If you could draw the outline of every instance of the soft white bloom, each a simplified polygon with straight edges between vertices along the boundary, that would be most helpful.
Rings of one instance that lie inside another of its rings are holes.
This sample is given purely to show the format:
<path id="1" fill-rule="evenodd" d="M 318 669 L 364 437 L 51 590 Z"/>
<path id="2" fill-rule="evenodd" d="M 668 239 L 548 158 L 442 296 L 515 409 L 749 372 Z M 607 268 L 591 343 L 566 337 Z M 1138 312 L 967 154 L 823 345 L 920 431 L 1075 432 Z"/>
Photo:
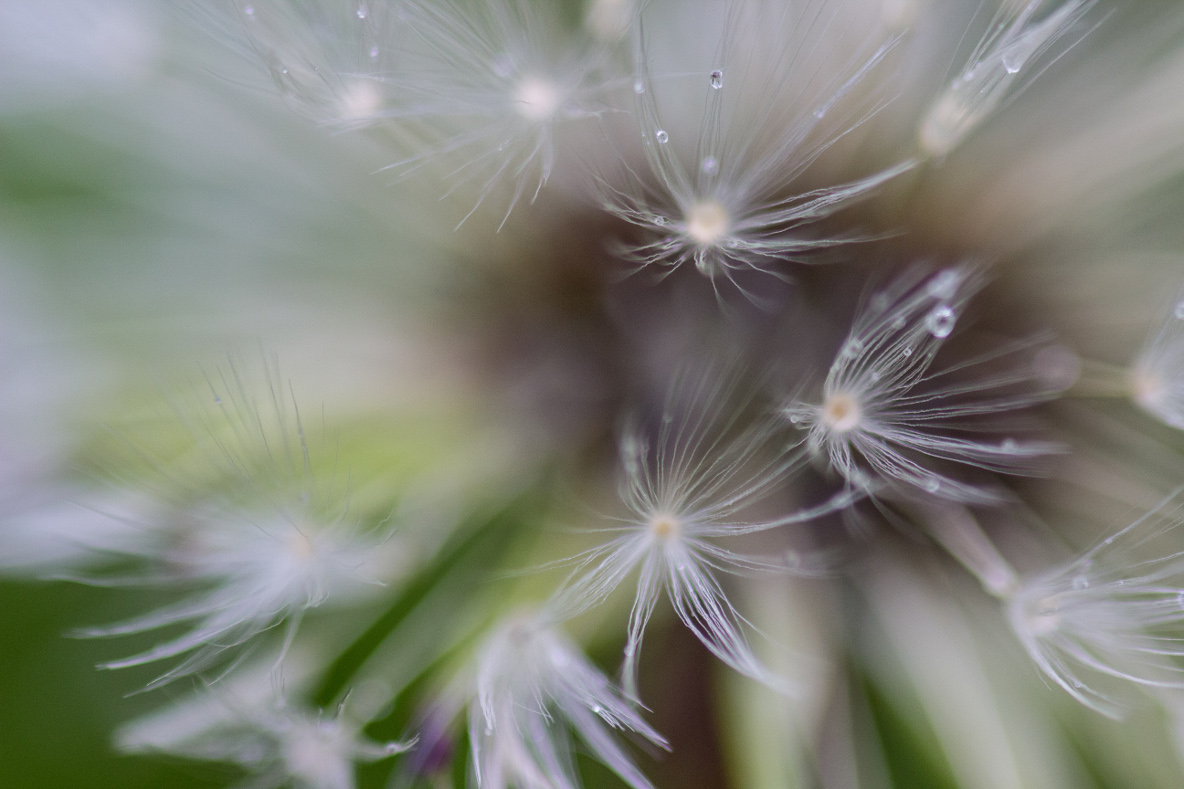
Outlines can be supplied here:
<path id="1" fill-rule="evenodd" d="M 469 733 L 474 771 L 479 789 L 575 789 L 580 785 L 573 759 L 569 728 L 595 757 L 634 789 L 650 789 L 651 785 L 613 735 L 613 730 L 634 732 L 660 747 L 667 747 L 664 739 L 646 723 L 610 680 L 591 663 L 574 644 L 540 617 L 522 615 L 510 618 L 495 631 L 480 652 L 474 697 L 469 714 Z"/>
<path id="2" fill-rule="evenodd" d="M 376 584 L 383 543 L 348 518 L 348 498 L 314 474 L 303 426 L 297 415 L 288 411 L 286 397 L 273 377 L 257 392 L 248 387 L 239 371 L 233 369 L 210 387 L 208 403 L 186 414 L 196 446 L 160 470 L 178 487 L 167 492 L 178 500 L 160 508 L 151 522 L 142 524 L 141 541 L 100 547 L 115 556 L 146 560 L 150 568 L 143 575 L 86 577 L 74 580 L 100 585 L 157 585 L 195 588 L 184 599 L 122 623 L 79 631 L 81 636 L 115 636 L 188 623 L 190 630 L 137 655 L 103 664 L 107 668 L 119 668 L 188 655 L 149 687 L 212 667 L 224 651 L 244 644 L 263 631 L 287 620 L 287 641 L 293 637 L 302 613 L 332 598 L 348 599 Z"/>
<path id="3" fill-rule="evenodd" d="M 1184 430 L 1184 298 L 1174 304 L 1166 317 L 1148 338 L 1133 364 L 1131 374 L 1131 394 L 1136 404 L 1171 427 Z"/>
<path id="4" fill-rule="evenodd" d="M 555 134 L 558 126 L 573 120 L 591 118 L 607 110 L 608 93 L 624 84 L 614 55 L 613 42 L 598 41 L 584 33 L 566 30 L 553 6 L 523 0 L 447 0 L 441 1 L 408 2 L 402 11 L 412 40 L 408 45 L 407 64 L 396 84 L 407 93 L 407 99 L 391 116 L 416 131 L 419 139 L 415 154 L 389 167 L 406 173 L 431 158 L 453 154 L 459 162 L 445 178 L 473 181 L 476 189 L 476 209 L 503 181 L 511 189 L 506 216 L 525 194 L 533 201 L 550 176 L 557 160 Z"/>
<path id="5" fill-rule="evenodd" d="M 1124 706 L 1120 695 L 1110 686 L 1116 678 L 1152 688 L 1184 688 L 1184 643 L 1179 626 L 1184 625 L 1184 553 L 1179 546 L 1179 531 L 1184 518 L 1184 502 L 1177 493 L 1115 535 L 1110 536 L 1077 559 L 1026 581 L 1008 602 L 1010 623 L 1022 644 L 1043 673 L 1082 703 L 1113 717 L 1118 717 Z"/>
<path id="6" fill-rule="evenodd" d="M 810 261 L 809 254 L 859 237 L 819 238 L 803 229 L 868 196 L 880 185 L 916 165 L 909 160 L 853 182 L 802 191 L 796 185 L 814 162 L 843 137 L 861 125 L 877 108 L 862 108 L 850 97 L 892 49 L 893 40 L 855 56 L 840 75 L 786 74 L 803 66 L 796 58 L 774 59 L 771 73 L 753 65 L 750 49 L 773 41 L 787 49 L 802 45 L 800 29 L 822 35 L 824 24 L 810 18 L 816 10 L 754 12 L 730 14 L 722 52 L 700 78 L 706 101 L 693 149 L 683 137 L 688 130 L 663 123 L 657 103 L 664 86 L 652 77 L 644 51 L 638 55 L 637 106 L 648 176 L 629 171 L 626 186 L 606 185 L 605 209 L 644 230 L 649 238 L 637 244 L 622 244 L 624 258 L 640 266 L 657 265 L 674 268 L 690 262 L 704 275 L 732 279 L 737 271 L 752 269 L 784 275 L 789 262 Z"/>
<path id="7" fill-rule="evenodd" d="M 984 503 L 998 500 L 1001 494 L 988 486 L 962 481 L 944 470 L 952 464 L 1009 474 L 1033 474 L 1044 457 L 1059 450 L 1055 444 L 1004 437 L 985 439 L 983 417 L 1028 408 L 1044 399 L 1034 386 L 1032 370 L 1008 361 L 1026 346 L 1009 344 L 934 372 L 931 367 L 980 283 L 972 268 L 956 266 L 926 277 L 915 269 L 865 300 L 825 380 L 820 402 L 793 401 L 783 409 L 788 420 L 807 432 L 810 447 L 827 458 L 831 467 L 857 487 L 877 488 L 882 486 L 934 495 L 955 501 Z"/>
<path id="8" fill-rule="evenodd" d="M 634 695 L 643 632 L 664 589 L 679 618 L 715 656 L 737 671 L 782 689 L 786 682 L 768 672 L 755 657 L 744 634 L 745 621 L 729 601 L 715 573 L 770 567 L 766 563 L 745 557 L 713 542 L 717 538 L 741 535 L 810 520 L 847 507 L 860 496 L 844 489 L 823 504 L 769 520 L 744 518 L 745 510 L 767 500 L 789 479 L 804 457 L 800 444 L 778 446 L 773 422 L 759 418 L 744 426 L 746 402 L 737 397 L 725 375 L 705 375 L 696 380 L 684 380 L 674 387 L 657 433 L 656 450 L 651 454 L 641 429 L 628 430 L 621 443 L 623 475 L 619 493 L 628 513 L 606 532 L 617 536 L 575 558 L 577 571 L 556 597 L 555 610 L 569 617 L 599 604 L 635 570 L 639 573 L 637 593 L 629 621 L 623 675 L 627 690 Z"/>
<path id="9" fill-rule="evenodd" d="M 372 762 L 406 751 L 413 744 L 397 742 L 377 743 L 369 740 L 361 732 L 362 725 L 350 718 L 343 703 L 333 717 L 291 708 L 282 700 L 272 699 L 270 704 L 248 703 L 225 692 L 208 691 L 184 703 L 191 707 L 198 703 L 218 714 L 218 720 L 172 740 L 163 740 L 150 729 L 170 723 L 158 715 L 150 717 L 125 730 L 119 744 L 126 750 L 137 752 L 165 752 L 196 759 L 234 763 L 253 774 L 248 786 L 262 789 L 290 786 L 300 789 L 355 789 L 354 765 L 359 762 Z"/>
<path id="10" fill-rule="evenodd" d="M 1006 3 L 985 37 L 978 43 L 963 69 L 933 103 L 919 124 L 918 141 L 924 153 L 936 158 L 942 158 L 955 148 L 1002 104 L 1023 72 L 1031 72 L 1039 63 L 1047 67 L 1048 59 L 1041 56 L 1052 50 L 1054 60 L 1081 38 L 1065 39 L 1093 4 L 1093 0 L 1068 0 L 1040 20 L 1033 19 L 1047 0 L 1029 0 L 1025 3 Z"/>
<path id="11" fill-rule="evenodd" d="M 332 0 L 328 2 L 309 2 L 305 0 L 234 0 L 236 36 L 250 55 L 264 64 L 278 89 L 295 108 L 313 120 L 335 128 L 354 128 L 374 124 L 393 112 L 399 94 L 396 89 L 406 24 L 399 11 L 403 0 Z"/>

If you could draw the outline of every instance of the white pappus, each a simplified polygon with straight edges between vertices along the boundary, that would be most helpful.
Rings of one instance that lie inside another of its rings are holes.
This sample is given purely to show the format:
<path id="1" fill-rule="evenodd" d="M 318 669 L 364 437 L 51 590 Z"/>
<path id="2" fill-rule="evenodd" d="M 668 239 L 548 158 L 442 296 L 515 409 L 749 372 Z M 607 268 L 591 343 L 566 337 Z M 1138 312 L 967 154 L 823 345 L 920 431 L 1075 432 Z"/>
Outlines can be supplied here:
<path id="1" fill-rule="evenodd" d="M 349 600 L 379 585 L 385 554 L 381 537 L 349 519 L 348 492 L 314 472 L 303 425 L 272 370 L 257 389 L 234 367 L 209 380 L 209 392 L 202 403 L 175 409 L 190 447 L 168 461 L 158 461 L 163 497 L 156 512 L 142 525 L 143 539 L 131 545 L 111 546 L 109 558 L 143 562 L 147 569 L 134 575 L 96 575 L 72 579 L 103 586 L 158 586 L 190 590 L 180 600 L 124 622 L 76 632 L 85 637 L 115 636 L 186 624 L 190 629 L 136 655 L 104 664 L 103 668 L 121 668 L 184 656 L 180 663 L 149 684 L 150 688 L 224 663 L 223 654 L 286 620 L 286 644 L 291 642 L 303 613 L 331 599 Z"/>
<path id="2" fill-rule="evenodd" d="M 190 698 L 181 706 L 167 709 L 125 727 L 118 738 L 121 749 L 135 753 L 168 753 L 194 759 L 232 763 L 251 773 L 251 778 L 240 786 L 264 789 L 292 786 L 298 789 L 356 789 L 355 773 L 355 763 L 378 761 L 409 750 L 415 742 L 373 742 L 362 733 L 363 724 L 351 716 L 348 702 L 340 703 L 334 715 L 293 708 L 284 697 L 245 701 L 229 688 L 206 691 Z"/>
<path id="3" fill-rule="evenodd" d="M 499 624 L 480 650 L 476 671 L 475 690 L 469 713 L 469 734 L 476 785 L 481 789 L 577 789 L 580 785 L 572 755 L 569 728 L 592 754 L 633 789 L 653 789 L 613 734 L 613 730 L 632 732 L 660 747 L 668 747 L 661 735 L 645 722 L 619 689 L 543 616 L 531 614 L 512 615 Z"/>
<path id="4" fill-rule="evenodd" d="M 774 420 L 745 415 L 750 403 L 736 397 L 735 384 L 727 374 L 684 375 L 672 386 L 652 455 L 640 428 L 627 430 L 621 442 L 622 476 L 619 494 L 627 513 L 602 531 L 614 536 L 603 544 L 571 559 L 577 567 L 551 604 L 558 616 L 574 616 L 597 605 L 637 570 L 638 586 L 629 621 L 622 674 L 626 690 L 635 697 L 637 668 L 644 631 L 664 590 L 679 618 L 716 657 L 735 670 L 785 692 L 789 688 L 784 679 L 769 672 L 754 655 L 744 633 L 747 623 L 727 598 L 716 573 L 763 569 L 785 569 L 719 546 L 713 541 L 808 521 L 851 506 L 862 494 L 846 488 L 821 504 L 770 519 L 745 517 L 747 509 L 767 503 L 802 464 L 805 454 L 800 441 L 784 445 Z"/>
<path id="5" fill-rule="evenodd" d="M 808 69 L 806 58 L 784 53 L 758 69 L 751 50 L 774 41 L 790 53 L 803 46 L 801 30 L 814 35 L 831 34 L 822 10 L 808 4 L 803 10 L 753 10 L 736 5 L 712 69 L 704 69 L 701 83 L 706 101 L 694 149 L 686 145 L 684 130 L 665 125 L 659 113 L 658 97 L 669 77 L 657 83 L 649 67 L 643 41 L 637 56 L 636 103 L 648 175 L 627 168 L 623 186 L 601 179 L 607 211 L 644 230 L 647 239 L 619 245 L 622 257 L 640 267 L 655 265 L 673 269 L 691 262 L 701 274 L 733 280 L 737 272 L 751 269 L 783 276 L 787 262 L 809 262 L 811 253 L 861 238 L 854 234 L 831 238 L 812 236 L 803 229 L 868 196 L 879 186 L 915 166 L 916 161 L 906 160 L 866 177 L 846 183 L 803 191 L 793 186 L 826 151 L 873 115 L 883 105 L 863 106 L 857 91 L 891 51 L 896 40 L 859 48 L 838 74 L 822 80 Z M 784 33 L 782 39 L 770 39 L 770 30 Z"/>
<path id="6" fill-rule="evenodd" d="M 1130 682 L 1152 689 L 1184 689 L 1184 639 L 1180 638 L 1184 621 L 1184 553 L 1179 550 L 1179 530 L 1184 518 L 1184 502 L 1178 490 L 1153 510 L 1072 561 L 1024 581 L 1007 603 L 1009 620 L 1020 641 L 1042 672 L 1081 703 L 1112 717 L 1120 717 L 1127 703 L 1114 680 Z"/>
<path id="7" fill-rule="evenodd" d="M 396 90 L 405 23 L 399 11 L 403 0 L 334 0 L 325 3 L 306 0 L 234 0 L 237 30 L 227 33 L 232 41 L 240 41 L 247 54 L 264 65 L 280 92 L 296 110 L 314 121 L 336 129 L 351 129 L 375 124 L 393 112 L 400 98 Z"/>
<path id="8" fill-rule="evenodd" d="M 1043 54 L 1051 50 L 1054 61 L 1085 36 L 1063 40 L 1077 25 L 1093 4 L 1093 0 L 1067 0 L 1040 20 L 1033 19 L 1047 0 L 1028 0 L 1007 4 L 1012 10 L 999 12 L 989 31 L 974 49 L 963 69 L 936 98 L 918 125 L 918 144 L 926 155 L 939 159 L 947 155 L 1014 94 L 1013 87 L 1021 77 L 1029 81 L 1036 75 L 1023 76 L 1038 63 L 1048 64 Z"/>
<path id="9" fill-rule="evenodd" d="M 586 31 L 567 29 L 553 7 L 524 0 L 445 0 L 441 2 L 406 0 L 401 10 L 408 30 L 407 65 L 396 82 L 408 98 L 390 117 L 407 126 L 419 140 L 415 154 L 385 168 L 408 174 L 432 159 L 448 157 L 460 162 L 443 176 L 457 184 L 474 182 L 477 201 L 466 220 L 503 181 L 511 190 L 503 223 L 519 199 L 528 195 L 533 202 L 556 166 L 555 128 L 568 121 L 591 118 L 607 110 L 607 95 L 625 84 L 615 41 L 598 41 Z"/>
<path id="10" fill-rule="evenodd" d="M 937 371 L 931 370 L 935 358 L 982 281 L 970 266 L 943 269 L 929 277 L 914 269 L 874 294 L 861 306 L 823 384 L 819 402 L 793 400 L 782 409 L 787 420 L 807 433 L 809 446 L 849 483 L 873 492 L 891 490 L 927 494 L 963 503 L 992 503 L 1003 495 L 991 486 L 970 483 L 952 476 L 944 467 L 960 465 L 1003 474 L 1034 474 L 1046 457 L 1061 450 L 1055 443 L 1004 437 L 985 439 L 982 433 L 1002 430 L 983 419 L 1028 408 L 1050 396 L 1037 388 L 1032 368 L 1008 361 L 1033 343 L 1006 344 Z"/>

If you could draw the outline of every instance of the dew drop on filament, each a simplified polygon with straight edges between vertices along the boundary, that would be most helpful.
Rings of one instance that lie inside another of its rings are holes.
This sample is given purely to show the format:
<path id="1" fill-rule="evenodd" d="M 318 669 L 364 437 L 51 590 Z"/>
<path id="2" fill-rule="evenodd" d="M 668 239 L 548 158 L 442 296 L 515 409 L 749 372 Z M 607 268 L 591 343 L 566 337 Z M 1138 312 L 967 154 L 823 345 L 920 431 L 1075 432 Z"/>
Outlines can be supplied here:
<path id="1" fill-rule="evenodd" d="M 713 70 L 710 75 L 710 84 L 713 89 L 718 89 L 722 88 L 723 82 L 723 74 L 722 70 Z"/>
<path id="2" fill-rule="evenodd" d="M 1015 74 L 1020 70 L 1023 64 L 1022 57 L 1017 53 L 1009 52 L 1003 54 L 1001 59 L 1005 70 L 1009 74 Z"/>
<path id="3" fill-rule="evenodd" d="M 376 45 L 370 49 L 369 54 L 370 59 L 375 60 L 377 59 L 380 53 L 380 48 Z"/>
<path id="4" fill-rule="evenodd" d="M 655 134 L 655 138 L 658 143 L 664 144 L 669 141 L 669 136 L 667 132 L 663 130 L 658 130 Z"/>
<path id="5" fill-rule="evenodd" d="M 633 89 L 636 94 L 640 95 L 645 93 L 645 88 L 644 84 L 642 80 L 636 80 L 633 85 Z"/>
<path id="6" fill-rule="evenodd" d="M 953 330 L 956 318 L 955 313 L 947 306 L 943 305 L 936 308 L 927 316 L 926 325 L 930 333 L 936 338 L 943 339 L 949 336 Z"/>
<path id="7" fill-rule="evenodd" d="M 703 173 L 709 175 L 715 174 L 718 170 L 719 164 L 717 159 L 712 156 L 707 156 L 702 160 L 701 167 Z"/>
<path id="8" fill-rule="evenodd" d="M 357 18 L 361 20 L 366 19 L 367 15 L 366 10 L 364 6 L 359 6 L 356 11 Z"/>

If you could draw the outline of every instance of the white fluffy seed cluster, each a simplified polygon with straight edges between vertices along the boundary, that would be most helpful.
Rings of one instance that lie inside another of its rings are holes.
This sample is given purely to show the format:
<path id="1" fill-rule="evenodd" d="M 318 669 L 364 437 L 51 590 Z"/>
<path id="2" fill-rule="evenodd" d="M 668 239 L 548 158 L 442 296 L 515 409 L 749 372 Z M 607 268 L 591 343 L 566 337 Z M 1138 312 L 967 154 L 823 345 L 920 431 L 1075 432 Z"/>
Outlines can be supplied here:
<path id="1" fill-rule="evenodd" d="M 772 691 L 777 703 L 822 708 L 815 685 L 830 680 L 847 742 L 871 714 L 845 701 L 859 690 L 794 663 L 782 635 L 757 623 L 808 575 L 873 596 L 869 611 L 910 594 L 891 565 L 963 568 L 1046 679 L 1086 706 L 1115 718 L 1143 696 L 1170 706 L 1184 688 L 1184 507 L 1180 493 L 1104 471 L 1112 437 L 1168 444 L 1184 426 L 1184 300 L 1170 306 L 1130 361 L 1102 363 L 1072 349 L 1051 315 L 1033 315 L 1005 242 L 977 245 L 974 210 L 954 229 L 927 218 L 950 194 L 926 189 L 960 163 L 957 155 L 1094 29 L 1103 0 L 1004 0 L 992 17 L 968 19 L 970 50 L 930 52 L 925 0 L 698 3 L 702 19 L 633 0 L 591 0 L 577 9 L 543 0 L 235 0 L 194 15 L 257 68 L 295 111 L 332 131 L 371 135 L 399 189 L 436 188 L 447 224 L 493 239 L 468 256 L 515 259 L 442 285 L 448 328 L 489 358 L 449 380 L 497 428 L 463 440 L 465 460 L 433 467 L 429 441 L 409 443 L 396 460 L 368 446 L 357 462 L 430 468 L 411 483 L 372 474 L 360 492 L 391 510 L 355 512 L 350 460 L 311 438 L 288 383 L 266 361 L 261 376 L 236 363 L 207 376 L 197 401 L 174 401 L 174 437 L 131 447 L 138 459 L 98 471 L 105 494 L 69 527 L 42 499 L 10 505 L 0 546 L 49 545 L 0 564 L 98 586 L 148 586 L 174 595 L 146 613 L 77 635 L 150 639 L 108 669 L 167 664 L 148 689 L 186 678 L 207 684 L 198 694 L 124 728 L 123 748 L 236 763 L 260 786 L 354 789 L 356 764 L 400 755 L 390 785 L 447 784 L 461 761 L 478 789 L 578 789 L 589 756 L 634 789 L 654 786 L 624 740 L 679 753 L 647 718 L 665 700 L 647 684 L 641 645 L 654 623 L 674 622 L 726 667 Z M 565 484 L 610 502 L 573 535 L 504 491 L 550 496 Z M 1090 495 L 1137 513 L 1115 528 L 1110 506 L 1094 515 L 1109 535 L 1081 554 L 1048 537 L 1047 522 L 1070 531 Z M 860 634 L 834 633 L 819 662 L 841 667 L 872 629 L 857 616 Z M 56 492 L 55 458 L 0 479 L 8 500 L 32 477 Z M 941 60 L 951 70 L 906 102 L 908 68 Z M 500 240 L 536 218 L 541 241 Z M 611 653 L 621 672 L 613 679 L 598 663 Z M 777 584 L 776 600 L 759 599 L 760 583 Z M 429 421 L 416 413 L 404 425 L 409 435 Z M 352 688 L 366 709 L 347 714 Z M 975 206 L 1007 216 L 988 196 Z M 524 555 L 542 569 L 519 572 Z"/>

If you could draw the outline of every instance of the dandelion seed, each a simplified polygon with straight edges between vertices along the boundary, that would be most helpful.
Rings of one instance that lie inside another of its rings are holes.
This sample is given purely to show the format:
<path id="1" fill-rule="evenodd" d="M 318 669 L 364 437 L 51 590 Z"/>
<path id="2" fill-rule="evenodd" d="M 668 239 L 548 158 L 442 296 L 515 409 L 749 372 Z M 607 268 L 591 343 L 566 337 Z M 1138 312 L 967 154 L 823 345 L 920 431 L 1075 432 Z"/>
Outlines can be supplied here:
<path id="1" fill-rule="evenodd" d="M 402 14 L 416 41 L 408 47 L 405 75 L 394 80 L 409 96 L 391 116 L 399 125 L 413 127 L 427 147 L 386 168 L 406 175 L 433 159 L 446 157 L 462 160 L 446 177 L 475 183 L 476 209 L 504 180 L 511 191 L 506 216 L 524 195 L 533 201 L 549 178 L 556 161 L 555 134 L 557 127 L 571 121 L 595 117 L 605 109 L 604 97 L 623 83 L 612 56 L 612 42 L 598 41 L 586 35 L 573 35 L 564 28 L 551 8 L 524 0 L 495 0 L 486 4 L 407 2 Z"/>
<path id="2" fill-rule="evenodd" d="M 349 599 L 375 583 L 379 542 L 347 520 L 347 500 L 318 481 L 313 472 L 304 431 L 298 415 L 289 413 L 273 370 L 257 396 L 237 369 L 215 382 L 223 402 L 214 413 L 196 409 L 186 415 L 188 432 L 201 449 L 184 456 L 193 460 L 194 468 L 163 467 L 169 484 L 179 486 L 169 494 L 181 502 L 174 512 L 162 501 L 158 523 L 145 524 L 142 540 L 124 550 L 129 558 L 145 559 L 157 568 L 143 577 L 112 578 L 101 576 L 78 578 L 81 582 L 115 586 L 127 583 L 198 586 L 198 591 L 174 604 L 118 624 L 78 631 L 84 637 L 117 636 L 185 624 L 191 629 L 140 654 L 103 664 L 105 668 L 124 668 L 184 656 L 181 662 L 150 684 L 151 688 L 216 665 L 225 651 L 241 645 L 287 619 L 287 641 L 291 640 L 303 612 L 339 596 Z M 199 493 L 185 492 L 192 483 L 199 486 Z"/>
<path id="3" fill-rule="evenodd" d="M 1081 39 L 1063 40 L 1077 25 L 1093 4 L 1093 0 L 1068 0 L 1040 21 L 1032 19 L 1046 0 L 1031 0 L 1019 8 L 1010 19 L 1004 18 L 993 25 L 990 31 L 976 47 L 963 71 L 953 79 L 932 105 L 919 126 L 918 139 L 921 149 L 929 156 L 940 159 L 952 151 L 976 128 L 995 112 L 1009 95 L 1021 71 L 1051 50 L 1055 59 Z"/>
<path id="4" fill-rule="evenodd" d="M 628 173 L 624 187 L 604 183 L 606 210 L 651 234 L 651 240 L 623 245 L 621 253 L 638 266 L 657 265 L 672 268 L 691 263 L 706 276 L 733 279 L 737 271 L 757 270 L 783 274 L 786 261 L 809 262 L 809 253 L 856 239 L 852 238 L 817 238 L 801 234 L 804 228 L 869 195 L 881 185 L 916 165 L 905 161 L 861 180 L 796 194 L 791 185 L 832 145 L 867 119 L 874 109 L 861 116 L 841 112 L 834 122 L 849 124 L 831 133 L 820 126 L 821 114 L 774 111 L 780 100 L 763 94 L 759 100 L 767 108 L 754 118 L 741 114 L 753 85 L 788 84 L 784 74 L 746 75 L 749 81 L 725 88 L 722 67 L 709 72 L 707 100 L 693 164 L 689 167 L 671 143 L 670 128 L 663 125 L 658 108 L 659 97 L 643 51 L 639 53 L 638 118 L 662 146 L 643 146 L 649 174 Z M 852 60 L 843 79 L 814 86 L 821 107 L 835 108 L 867 78 L 893 47 L 889 41 L 862 60 Z M 769 37 L 771 27 L 784 31 L 789 42 L 797 35 L 792 12 L 771 20 L 756 12 L 735 15 L 725 36 L 724 50 L 751 46 L 744 36 Z M 804 97 L 795 95 L 789 106 L 799 107 Z M 732 91 L 746 93 L 724 101 Z"/>
<path id="5" fill-rule="evenodd" d="M 1184 688 L 1184 642 L 1179 634 L 1184 621 L 1184 556 L 1179 549 L 1179 528 L 1184 519 L 1184 506 L 1178 493 L 1164 500 L 1157 508 L 1071 562 L 1030 579 L 1019 588 L 1008 604 L 1009 619 L 1020 641 L 1042 672 L 1080 702 L 1111 717 L 1119 717 L 1127 703 L 1115 680 L 1131 682 L 1153 690 Z"/>
<path id="6" fill-rule="evenodd" d="M 602 764 L 609 768 L 633 789 L 651 789 L 651 785 L 612 734 L 612 730 L 628 730 L 665 749 L 666 741 L 642 718 L 614 685 L 568 639 L 538 616 L 518 615 L 500 625 L 479 652 L 475 692 L 469 715 L 469 733 L 477 787 L 563 787 L 574 789 L 580 785 L 571 760 L 570 729 Z"/>
<path id="7" fill-rule="evenodd" d="M 257 0 L 240 8 L 244 23 L 231 38 L 246 55 L 264 65 L 279 91 L 294 109 L 313 121 L 337 129 L 355 129 L 379 123 L 393 113 L 400 99 L 394 80 L 400 73 L 397 57 L 403 42 L 402 25 L 393 5 L 377 3 L 373 10 L 345 0 L 320 4 L 290 3 L 279 0 Z"/>
<path id="8" fill-rule="evenodd" d="M 975 379 L 954 377 L 1002 361 L 1024 349 L 1024 344 L 1008 346 L 944 371 L 930 372 L 939 349 L 953 331 L 957 314 L 965 308 L 980 283 L 971 269 L 962 267 L 944 270 L 924 280 L 915 273 L 904 276 L 875 298 L 857 315 L 847 339 L 828 372 L 820 403 L 791 402 L 783 411 L 789 421 L 807 432 L 810 448 L 824 456 L 845 479 L 853 480 L 857 472 L 890 487 L 918 488 L 928 494 L 956 501 L 985 503 L 999 499 L 999 492 L 949 476 L 942 468 L 951 463 L 1006 474 L 1035 474 L 1042 458 L 1059 450 L 1049 442 L 983 440 L 981 417 L 1028 408 L 1044 399 L 1030 371 L 1011 368 Z"/>
<path id="9" fill-rule="evenodd" d="M 340 704 L 334 716 L 294 708 L 286 699 L 269 696 L 261 700 L 233 694 L 229 689 L 208 689 L 174 707 L 133 723 L 121 735 L 121 747 L 128 751 L 166 752 L 194 759 L 229 762 L 240 766 L 252 775 L 250 786 L 268 789 L 290 786 L 300 789 L 356 789 L 355 764 L 385 760 L 412 747 L 414 742 L 372 742 L 361 733 L 362 723 L 351 719 L 348 703 Z"/>
<path id="10" fill-rule="evenodd" d="M 628 628 L 623 675 L 627 692 L 636 696 L 636 672 L 644 629 L 664 588 L 679 618 L 719 659 L 737 671 L 784 691 L 787 683 L 764 668 L 752 652 L 743 631 L 746 622 L 728 600 L 714 572 L 772 567 L 717 545 L 714 540 L 808 521 L 847 508 L 863 494 L 847 489 L 822 504 L 770 520 L 743 520 L 743 510 L 768 496 L 800 467 L 804 454 L 797 445 L 775 447 L 777 432 L 773 423 L 760 420 L 742 428 L 737 422 L 745 403 L 728 402 L 735 397 L 734 384 L 705 375 L 698 380 L 687 374 L 673 385 L 667 411 L 675 417 L 661 422 L 653 455 L 641 433 L 632 433 L 621 443 L 625 473 L 620 494 L 629 514 L 619 520 L 616 538 L 572 560 L 578 567 L 552 604 L 557 616 L 571 617 L 598 604 L 634 570 L 639 570 L 638 588 Z"/>

